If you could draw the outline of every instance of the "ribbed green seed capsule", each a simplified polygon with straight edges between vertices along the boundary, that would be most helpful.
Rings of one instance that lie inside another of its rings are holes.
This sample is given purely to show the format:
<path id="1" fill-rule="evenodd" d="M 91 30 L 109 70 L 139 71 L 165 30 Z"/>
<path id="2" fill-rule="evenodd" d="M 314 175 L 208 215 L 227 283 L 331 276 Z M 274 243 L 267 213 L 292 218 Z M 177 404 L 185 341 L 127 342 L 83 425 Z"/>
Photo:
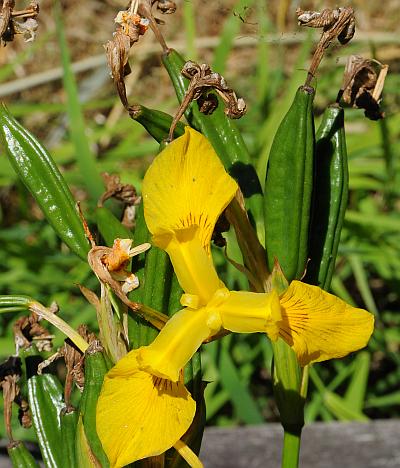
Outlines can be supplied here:
<path id="1" fill-rule="evenodd" d="M 277 259 L 288 281 L 301 278 L 305 271 L 308 255 L 308 244 L 311 202 L 313 186 L 313 167 L 315 146 L 314 123 L 312 109 L 313 100 L 315 92 L 313 88 L 303 86 L 298 89 L 291 107 L 280 124 L 272 144 L 268 162 L 265 185 L 264 201 L 265 237 L 268 265 L 272 271 L 275 259 Z"/>
<path id="2" fill-rule="evenodd" d="M 173 280 L 174 276 L 172 265 L 166 252 L 152 245 L 151 249 L 144 254 L 136 256 L 132 259 L 132 268 L 138 276 L 140 286 L 129 295 L 130 299 L 140 302 L 152 308 L 170 315 L 180 309 L 179 301 L 173 304 L 170 300 L 171 296 L 176 299 L 180 298 L 182 291 L 178 282 Z M 131 345 L 135 348 L 141 346 L 150 344 L 158 333 L 156 329 L 139 317 L 133 317 L 129 324 L 129 337 Z M 143 204 L 138 207 L 138 213 L 134 237 L 136 245 L 151 241 L 151 237 L 146 225 L 144 217 Z"/>
<path id="3" fill-rule="evenodd" d="M 99 397 L 105 375 L 109 369 L 108 363 L 103 353 L 103 349 L 98 341 L 93 341 L 85 353 L 85 379 L 84 390 L 82 395 L 79 409 L 82 416 L 82 420 L 87 441 L 94 455 L 97 459 L 101 466 L 105 468 L 109 466 L 109 461 L 103 449 L 96 430 L 96 409 L 98 397 Z"/>
<path id="4" fill-rule="evenodd" d="M 78 413 L 74 407 L 69 406 L 63 408 L 60 413 L 61 435 L 63 443 L 63 462 L 65 468 L 76 466 L 75 441 L 76 437 L 76 433 L 78 418 Z"/>
<path id="5" fill-rule="evenodd" d="M 28 400 L 32 415 L 32 421 L 39 444 L 45 466 L 51 468 L 64 468 L 63 443 L 61 435 L 60 413 L 64 406 L 63 393 L 61 385 L 57 378 L 51 374 L 45 374 L 43 375 L 34 375 L 28 379 Z"/>
<path id="6" fill-rule="evenodd" d="M 305 280 L 311 284 L 315 284 L 326 290 L 329 289 L 335 266 L 336 257 L 348 199 L 348 167 L 344 123 L 344 110 L 337 105 L 332 105 L 326 109 L 316 135 L 315 179 L 313 201 L 313 210 L 310 235 L 310 248 L 309 255 L 310 259 Z"/>
<path id="7" fill-rule="evenodd" d="M 9 444 L 7 448 L 8 453 L 11 462 L 14 468 L 35 468 L 39 467 L 39 465 L 25 446 L 22 441 L 16 441 Z"/>
<path id="8" fill-rule="evenodd" d="M 18 123 L 3 104 L 0 108 L 0 135 L 7 150 L 9 159 L 15 171 L 37 202 L 49 222 L 59 236 L 71 250 L 85 261 L 89 250 L 89 245 L 85 235 L 82 223 L 75 206 L 75 201 L 67 185 L 58 168 L 45 148 L 38 142 L 34 136 Z"/>

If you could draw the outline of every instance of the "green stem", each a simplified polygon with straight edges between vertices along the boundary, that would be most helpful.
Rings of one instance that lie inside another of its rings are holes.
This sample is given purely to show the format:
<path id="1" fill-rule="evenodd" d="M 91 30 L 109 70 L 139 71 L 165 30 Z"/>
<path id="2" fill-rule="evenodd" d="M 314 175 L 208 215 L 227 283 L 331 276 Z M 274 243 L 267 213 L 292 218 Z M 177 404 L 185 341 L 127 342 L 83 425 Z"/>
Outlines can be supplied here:
<path id="1" fill-rule="evenodd" d="M 297 468 L 299 463 L 299 459 L 301 439 L 301 428 L 297 433 L 292 432 L 284 431 L 283 455 L 282 462 L 282 468 Z"/>

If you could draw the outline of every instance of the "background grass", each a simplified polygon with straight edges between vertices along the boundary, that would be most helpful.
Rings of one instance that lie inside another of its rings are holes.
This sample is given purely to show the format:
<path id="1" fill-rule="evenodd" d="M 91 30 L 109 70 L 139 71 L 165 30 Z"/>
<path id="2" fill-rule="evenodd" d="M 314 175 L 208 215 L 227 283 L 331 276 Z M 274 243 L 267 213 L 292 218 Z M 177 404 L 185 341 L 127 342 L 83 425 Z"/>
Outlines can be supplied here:
<path id="1" fill-rule="evenodd" d="M 333 101 L 340 86 L 346 56 L 353 54 L 375 57 L 390 65 L 384 96 L 385 120 L 376 123 L 366 120 L 361 110 L 346 109 L 346 125 L 350 170 L 350 198 L 332 291 L 350 303 L 366 308 L 377 316 L 376 331 L 367 349 L 348 358 L 314 366 L 310 373 L 311 380 L 306 415 L 306 420 L 359 420 L 398 417 L 400 410 L 400 300 L 400 219 L 399 206 L 400 96 L 398 2 L 385 2 L 385 9 L 353 0 L 347 3 L 355 6 L 358 28 L 355 38 L 346 48 L 331 47 L 318 72 L 315 111 L 317 121 L 326 106 Z M 0 94 L 15 115 L 44 142 L 61 168 L 76 197 L 88 208 L 100 190 L 100 173 L 106 171 L 120 174 L 123 181 L 135 184 L 139 189 L 142 176 L 158 146 L 137 123 L 131 121 L 124 112 L 108 75 L 102 44 L 111 37 L 115 13 L 127 3 L 117 0 L 80 2 L 68 0 L 57 13 L 51 0 L 42 1 L 37 41 L 26 45 L 19 38 L 0 52 Z M 228 0 L 212 2 L 181 0 L 176 15 L 162 18 L 167 22 L 163 29 L 169 43 L 190 58 L 210 63 L 247 102 L 248 114 L 238 122 L 262 178 L 272 138 L 298 87 L 302 83 L 316 36 L 296 26 L 294 1 Z M 74 284 L 81 283 L 94 288 L 96 283 L 87 266 L 78 260 L 62 246 L 13 172 L 2 151 L 0 158 L 0 294 L 28 294 L 47 304 L 57 300 L 63 317 L 75 327 L 84 322 L 95 328 L 95 311 L 83 300 Z M 270 368 L 272 353 L 267 339 L 259 335 L 234 335 L 204 347 L 203 358 L 206 380 L 210 381 L 206 391 L 208 422 L 216 425 L 253 424 L 277 420 L 278 414 L 272 395 Z M 178 105 L 166 73 L 160 65 L 160 51 L 150 31 L 132 51 L 132 74 L 127 80 L 130 101 L 173 113 Z M 2 314 L 0 318 L 0 356 L 5 357 L 13 352 L 12 324 L 18 314 Z M 220 251 L 214 254 L 222 277 L 231 288 L 245 285 L 242 275 L 226 264 Z M 323 8 L 337 3 L 309 1 L 302 4 L 302 8 Z M 56 346 L 64 339 L 56 333 Z"/>

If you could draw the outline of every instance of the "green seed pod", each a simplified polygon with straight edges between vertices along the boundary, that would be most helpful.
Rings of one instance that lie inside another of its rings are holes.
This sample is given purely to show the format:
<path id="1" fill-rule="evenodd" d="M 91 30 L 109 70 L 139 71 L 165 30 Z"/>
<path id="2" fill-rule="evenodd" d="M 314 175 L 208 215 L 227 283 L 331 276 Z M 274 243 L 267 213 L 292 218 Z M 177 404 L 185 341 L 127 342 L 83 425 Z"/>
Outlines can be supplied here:
<path id="1" fill-rule="evenodd" d="M 132 269 L 138 277 L 140 286 L 130 294 L 130 298 L 135 301 L 142 303 L 156 310 L 161 311 L 170 315 L 181 308 L 179 302 L 182 291 L 177 281 L 173 281 L 174 275 L 173 269 L 167 253 L 152 245 L 150 250 L 143 254 L 136 256 L 132 259 Z M 129 336 L 131 345 L 135 348 L 151 343 L 157 334 L 157 330 L 146 322 L 138 317 L 133 317 L 134 323 L 130 323 L 129 330 Z M 139 244 L 152 241 L 144 219 L 143 203 L 138 208 L 138 214 L 134 236 L 135 244 Z M 171 296 L 175 298 L 175 303 L 172 302 Z"/>
<path id="2" fill-rule="evenodd" d="M 132 118 L 141 124 L 154 139 L 159 143 L 168 138 L 170 128 L 173 118 L 168 114 L 161 111 L 150 109 L 141 105 L 135 105 L 130 107 L 129 113 Z M 174 139 L 184 134 L 184 124 L 179 121 L 174 131 Z"/>
<path id="3" fill-rule="evenodd" d="M 63 460 L 65 468 L 73 467 L 76 466 L 75 442 L 76 436 L 78 417 L 78 413 L 74 407 L 71 406 L 62 408 L 60 415 L 61 433 L 63 444 Z"/>
<path id="4" fill-rule="evenodd" d="M 93 341 L 85 353 L 85 381 L 84 390 L 81 398 L 79 410 L 81 415 L 86 439 L 94 456 L 95 456 L 102 467 L 105 468 L 109 466 L 109 461 L 103 449 L 99 438 L 96 431 L 96 410 L 97 402 L 101 389 L 105 375 L 109 369 L 108 361 L 103 354 L 104 350 L 98 341 Z M 77 433 L 77 437 L 82 435 Z"/>
<path id="5" fill-rule="evenodd" d="M 35 137 L 17 122 L 3 104 L 0 108 L 0 135 L 7 151 L 9 159 L 15 171 L 37 202 L 49 222 L 59 236 L 73 252 L 86 261 L 89 245 L 85 235 L 81 220 L 77 212 L 74 199 L 62 175 L 46 149 L 37 141 Z"/>
<path id="6" fill-rule="evenodd" d="M 337 105 L 332 105 L 325 110 L 322 121 L 316 134 L 315 179 L 313 201 L 313 211 L 311 224 L 310 239 L 309 261 L 305 281 L 311 284 L 315 284 L 326 290 L 329 289 L 335 266 L 336 257 L 348 199 L 348 169 L 347 154 L 344 125 L 344 110 Z"/>
<path id="7" fill-rule="evenodd" d="M 314 125 L 312 109 L 312 105 L 315 92 L 313 88 L 307 87 L 300 87 L 297 91 L 292 105 L 279 126 L 272 145 L 269 157 L 265 185 L 264 205 L 265 225 L 265 237 L 268 265 L 271 272 L 274 265 L 275 257 L 278 261 L 288 281 L 301 278 L 305 272 L 308 255 L 308 243 L 311 203 L 313 184 L 313 169 L 315 145 Z"/>
<path id="8" fill-rule="evenodd" d="M 32 415 L 32 421 L 44 462 L 46 467 L 53 468 L 65 467 L 63 450 L 64 444 L 61 433 L 60 413 L 65 405 L 63 399 L 63 391 L 60 383 L 54 375 L 50 374 L 45 374 L 41 375 L 34 375 L 29 378 L 27 382 L 28 390 L 28 400 Z"/>
<path id="9" fill-rule="evenodd" d="M 85 432 L 82 420 L 81 414 L 78 419 L 76 435 L 76 468 L 102 468 L 99 462 L 93 453 L 88 442 Z M 108 466 L 107 464 L 103 466 Z"/>
<path id="10" fill-rule="evenodd" d="M 236 123 L 225 114 L 223 101 L 218 96 L 218 107 L 210 116 L 201 113 L 196 102 L 189 106 L 185 113 L 185 117 L 191 126 L 208 138 L 226 169 L 232 177 L 236 179 L 246 199 L 246 205 L 251 214 L 252 222 L 257 224 L 258 228 L 262 228 L 261 233 L 263 229 L 262 224 L 262 189 L 256 172 L 252 164 L 250 154 L 241 134 L 238 129 Z M 175 50 L 170 49 L 162 57 L 163 63 L 169 75 L 174 87 L 179 101 L 182 102 L 190 80 L 180 75 L 185 61 Z"/>
<path id="11" fill-rule="evenodd" d="M 37 468 L 40 466 L 36 461 L 32 455 L 21 441 L 14 441 L 8 445 L 7 449 L 10 460 L 14 468 Z"/>
<path id="12" fill-rule="evenodd" d="M 99 230 L 107 245 L 111 247 L 113 245 L 114 239 L 118 238 L 123 239 L 133 239 L 133 233 L 119 221 L 117 217 L 107 208 L 103 206 L 104 207 L 97 207 L 95 211 L 97 225 Z"/>

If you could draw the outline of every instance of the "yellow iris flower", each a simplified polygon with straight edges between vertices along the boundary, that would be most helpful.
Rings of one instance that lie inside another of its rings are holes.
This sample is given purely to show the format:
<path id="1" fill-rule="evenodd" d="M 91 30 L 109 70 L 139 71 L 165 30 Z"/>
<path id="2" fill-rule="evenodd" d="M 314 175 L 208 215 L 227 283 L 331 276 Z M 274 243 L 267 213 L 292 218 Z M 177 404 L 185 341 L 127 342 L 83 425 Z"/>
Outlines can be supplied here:
<path id="1" fill-rule="evenodd" d="M 343 356 L 365 346 L 373 330 L 373 316 L 365 310 L 355 308 L 317 287 L 293 281 L 284 294 L 229 291 L 217 275 L 211 258 L 210 241 L 217 220 L 234 196 L 238 188 L 237 184 L 226 172 L 210 144 L 202 135 L 187 127 L 184 135 L 171 143 L 156 158 L 148 170 L 143 183 L 143 194 L 146 223 L 153 237 L 153 244 L 166 251 L 169 255 L 180 284 L 184 291 L 181 302 L 184 308 L 173 316 L 150 345 L 130 352 L 106 375 L 97 407 L 97 430 L 112 467 L 120 467 L 139 459 L 160 454 L 174 446 L 188 429 L 195 415 L 195 403 L 183 383 L 182 369 L 204 341 L 223 329 L 242 333 L 265 332 L 273 341 L 282 338 L 294 349 L 301 365 Z"/>

